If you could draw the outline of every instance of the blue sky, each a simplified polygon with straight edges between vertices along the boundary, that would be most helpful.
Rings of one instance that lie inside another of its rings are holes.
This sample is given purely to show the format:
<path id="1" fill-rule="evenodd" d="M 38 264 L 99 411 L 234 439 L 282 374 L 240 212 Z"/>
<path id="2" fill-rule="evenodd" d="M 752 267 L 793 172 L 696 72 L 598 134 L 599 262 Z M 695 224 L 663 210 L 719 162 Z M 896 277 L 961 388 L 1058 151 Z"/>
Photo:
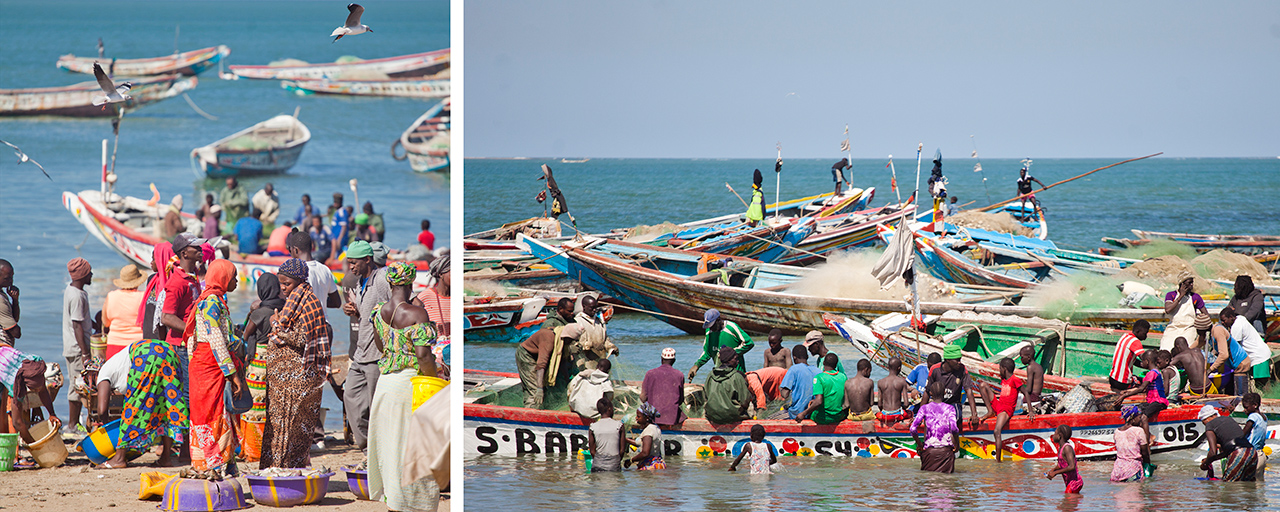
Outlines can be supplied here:
<path id="1" fill-rule="evenodd" d="M 468 157 L 567 156 L 612 157 L 759 157 L 772 155 L 781 141 L 784 157 L 835 157 L 847 123 L 855 159 L 913 154 L 917 141 L 951 155 L 968 154 L 975 146 L 982 157 L 1123 157 L 1164 151 L 1167 157 L 1280 156 L 1280 2 L 938 2 L 621 2 L 565 1 L 511 2 L 469 0 L 464 4 L 466 153 Z"/>

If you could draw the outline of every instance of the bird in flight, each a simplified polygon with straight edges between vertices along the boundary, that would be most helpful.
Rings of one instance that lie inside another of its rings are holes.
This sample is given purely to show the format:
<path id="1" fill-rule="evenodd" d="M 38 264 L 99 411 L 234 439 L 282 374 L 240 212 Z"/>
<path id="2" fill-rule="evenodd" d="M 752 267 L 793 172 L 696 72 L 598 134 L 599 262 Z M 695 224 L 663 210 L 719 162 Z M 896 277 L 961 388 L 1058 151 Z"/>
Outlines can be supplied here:
<path id="1" fill-rule="evenodd" d="M 371 28 L 360 23 L 361 17 L 365 9 L 359 4 L 352 3 L 347 6 L 349 14 L 344 25 L 335 29 L 330 36 L 335 36 L 333 43 L 345 36 L 350 35 L 355 35 L 367 32 L 372 32 Z"/>
<path id="2" fill-rule="evenodd" d="M 52 181 L 52 179 L 45 170 L 41 164 L 33 160 L 20 149 L 17 146 L 6 141 L 0 140 L 0 142 L 8 146 L 14 150 L 19 159 L 18 161 L 19 165 L 26 162 L 30 162 L 37 166 L 46 177 Z"/>
<path id="3" fill-rule="evenodd" d="M 122 83 L 119 87 L 115 86 L 99 64 L 94 62 L 94 75 L 100 87 L 104 92 L 104 96 L 97 96 L 93 98 L 92 103 L 95 106 L 101 106 L 104 111 L 107 105 L 113 103 L 120 103 L 133 99 L 126 93 L 132 88 L 132 83 L 128 82 Z"/>

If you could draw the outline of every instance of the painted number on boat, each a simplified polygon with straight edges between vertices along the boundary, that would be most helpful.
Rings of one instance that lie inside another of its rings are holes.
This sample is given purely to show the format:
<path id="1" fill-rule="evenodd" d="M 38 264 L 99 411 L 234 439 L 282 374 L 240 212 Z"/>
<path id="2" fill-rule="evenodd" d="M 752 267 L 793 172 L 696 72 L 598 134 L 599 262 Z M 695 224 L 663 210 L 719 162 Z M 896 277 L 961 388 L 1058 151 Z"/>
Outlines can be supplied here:
<path id="1" fill-rule="evenodd" d="M 566 434 L 556 430 L 534 429 L 527 428 L 499 429 L 492 426 L 476 426 L 473 431 L 474 437 L 478 442 L 475 446 L 475 451 L 481 454 L 513 454 L 517 455 L 536 454 L 575 454 L 588 448 L 587 435 L 574 432 Z M 668 456 L 678 455 L 681 451 L 681 443 L 673 440 L 664 440 L 663 446 L 664 454 Z"/>
<path id="2" fill-rule="evenodd" d="M 1163 437 L 1166 442 L 1173 442 L 1194 441 L 1199 438 L 1200 432 L 1197 427 L 1197 423 L 1191 422 L 1175 425 L 1170 425 L 1163 428 L 1161 432 Z"/>

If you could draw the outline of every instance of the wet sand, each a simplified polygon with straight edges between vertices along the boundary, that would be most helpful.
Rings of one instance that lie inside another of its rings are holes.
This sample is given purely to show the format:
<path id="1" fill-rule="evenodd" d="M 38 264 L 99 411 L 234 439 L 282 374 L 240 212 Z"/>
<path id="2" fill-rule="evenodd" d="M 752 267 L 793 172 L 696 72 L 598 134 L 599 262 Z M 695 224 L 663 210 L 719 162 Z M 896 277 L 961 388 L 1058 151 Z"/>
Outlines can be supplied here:
<path id="1" fill-rule="evenodd" d="M 153 471 L 169 474 L 179 472 L 183 468 L 159 468 L 151 465 L 157 460 L 158 448 L 132 462 L 128 468 L 116 470 L 94 469 L 84 455 L 74 451 L 74 444 L 68 440 L 67 445 L 70 455 L 63 465 L 54 468 L 17 470 L 0 474 L 0 510 L 43 511 L 86 511 L 91 510 L 156 511 L 161 499 L 137 500 L 141 473 Z M 317 503 L 292 508 L 298 510 L 318 510 L 351 512 L 370 511 L 383 512 L 388 509 L 383 502 L 357 500 L 349 490 L 345 476 L 339 467 L 360 462 L 364 459 L 363 453 L 352 445 L 331 442 L 325 451 L 312 451 L 312 464 L 326 466 L 337 473 L 331 478 L 326 497 Z M 242 477 L 239 482 L 246 493 L 246 500 L 252 508 L 263 508 L 251 498 L 247 481 Z M 449 501 L 442 501 L 439 511 L 449 511 Z M 256 463 L 242 463 L 242 468 L 257 469 Z"/>

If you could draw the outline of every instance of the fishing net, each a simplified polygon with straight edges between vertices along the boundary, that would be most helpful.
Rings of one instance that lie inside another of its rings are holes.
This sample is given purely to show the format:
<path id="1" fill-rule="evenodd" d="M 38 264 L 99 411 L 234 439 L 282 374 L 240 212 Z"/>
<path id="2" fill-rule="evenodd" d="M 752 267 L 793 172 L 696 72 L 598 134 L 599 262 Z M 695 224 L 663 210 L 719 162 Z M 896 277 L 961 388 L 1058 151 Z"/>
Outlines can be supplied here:
<path id="1" fill-rule="evenodd" d="M 642 243 L 651 241 L 660 236 L 665 234 L 674 233 L 683 229 L 679 226 L 670 222 L 665 222 L 655 225 L 641 225 L 626 229 L 626 234 L 623 240 L 635 243 Z"/>
<path id="2" fill-rule="evenodd" d="M 1149 259 L 1136 263 L 1121 271 L 1119 275 L 1138 279 L 1153 285 L 1157 289 L 1173 290 L 1178 284 L 1178 277 L 1181 273 L 1186 272 L 1197 274 L 1191 264 L 1181 257 L 1168 255 Z M 1210 281 L 1196 275 L 1193 288 L 1196 293 L 1204 294 L 1215 290 L 1219 287 Z"/>
<path id="3" fill-rule="evenodd" d="M 825 262 L 812 266 L 810 272 L 787 288 L 786 293 L 829 298 L 902 300 L 907 296 L 908 289 L 900 278 L 888 290 L 883 290 L 871 271 L 884 249 L 867 249 L 833 253 Z M 951 287 L 926 274 L 917 273 L 918 287 L 922 301 L 955 302 Z"/>
<path id="4" fill-rule="evenodd" d="M 275 145 L 272 140 L 258 138 L 248 135 L 229 140 L 224 146 L 227 150 L 235 150 L 240 151 L 269 149 Z"/>
<path id="5" fill-rule="evenodd" d="M 1191 265 L 1199 275 L 1205 276 L 1213 279 L 1233 281 L 1239 275 L 1247 275 L 1251 277 L 1256 285 L 1269 285 L 1276 284 L 1269 276 L 1265 267 L 1249 256 L 1221 249 L 1216 249 L 1208 253 L 1196 257 L 1191 261 Z"/>
<path id="6" fill-rule="evenodd" d="M 980 229 L 1023 236 L 1032 236 L 1033 230 L 1023 225 L 1006 212 L 990 213 L 972 210 L 970 211 L 963 211 L 951 217 L 946 217 L 945 221 L 960 227 Z"/>
<path id="7" fill-rule="evenodd" d="M 1118 307 L 1124 295 L 1119 288 L 1127 278 L 1082 272 L 1073 274 L 1067 279 L 1055 279 L 1042 286 L 1029 289 L 1020 304 L 1039 308 L 1043 317 L 1064 320 L 1070 320 L 1081 311 Z"/>
<path id="8" fill-rule="evenodd" d="M 467 278 L 463 280 L 464 286 L 464 295 L 469 296 L 492 297 L 504 297 L 515 294 L 515 290 L 511 289 L 496 281 L 484 279 L 479 279 Z"/>
<path id="9" fill-rule="evenodd" d="M 1142 260 L 1164 256 L 1177 256 L 1189 261 L 1197 256 L 1195 249 L 1190 246 L 1166 239 L 1156 239 L 1149 243 L 1120 250 L 1114 254 L 1119 257 Z"/>
<path id="10" fill-rule="evenodd" d="M 355 56 L 349 55 L 343 55 L 336 59 L 334 63 L 342 64 L 362 62 L 364 59 Z"/>
<path id="11" fill-rule="evenodd" d="M 309 65 L 308 62 L 297 59 L 289 58 L 283 60 L 272 61 L 267 65 L 273 67 L 278 67 L 301 66 Z"/>

